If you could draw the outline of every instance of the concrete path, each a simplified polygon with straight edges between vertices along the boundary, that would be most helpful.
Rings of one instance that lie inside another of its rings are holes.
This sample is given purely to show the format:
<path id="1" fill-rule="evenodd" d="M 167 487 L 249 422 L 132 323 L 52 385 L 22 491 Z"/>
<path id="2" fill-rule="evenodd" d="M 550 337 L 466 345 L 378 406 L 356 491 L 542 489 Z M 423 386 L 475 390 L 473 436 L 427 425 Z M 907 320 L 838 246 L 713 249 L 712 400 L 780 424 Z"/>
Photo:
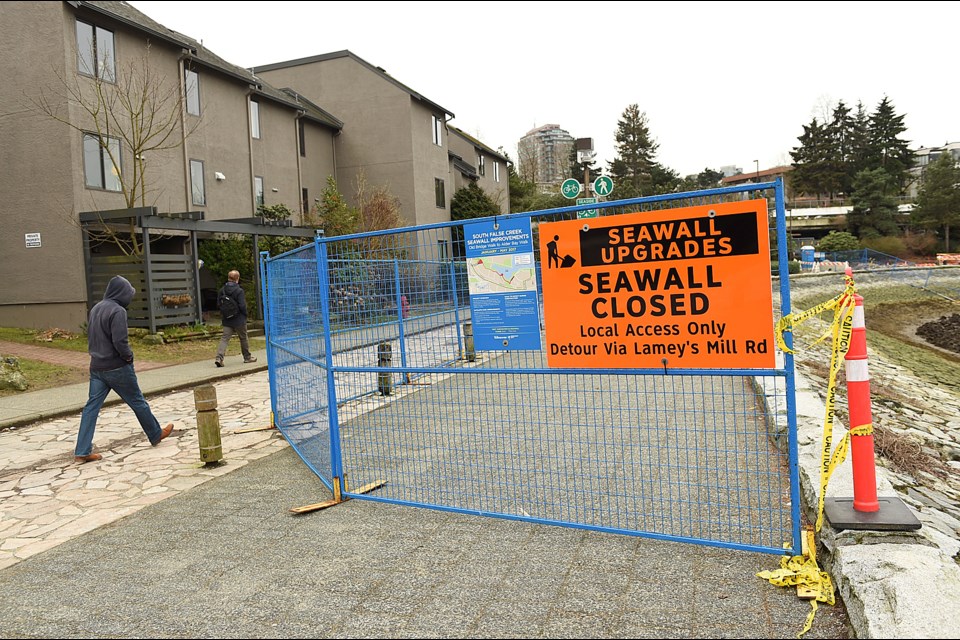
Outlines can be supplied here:
<path id="1" fill-rule="evenodd" d="M 754 574 L 779 566 L 775 556 L 352 500 L 325 511 L 295 517 L 289 508 L 329 499 L 329 493 L 270 424 L 270 406 L 265 354 L 252 366 L 231 355 L 221 370 L 208 361 L 144 371 L 139 380 L 160 422 L 174 421 L 175 433 L 155 448 L 149 446 L 131 411 L 123 404 L 103 408 L 94 447 L 105 456 L 99 463 L 76 464 L 72 454 L 86 384 L 0 399 L 0 615 L 0 637 L 796 637 L 811 607 L 790 589 L 774 587 Z M 882 637 L 955 637 L 957 628 L 957 565 L 917 537 L 825 530 L 822 538 L 832 553 L 820 557 L 844 595 L 844 606 L 821 606 L 807 638 Z M 817 437 L 824 410 L 814 391 L 802 385 L 797 392 L 804 502 L 816 500 Z M 217 389 L 224 462 L 213 467 L 200 463 L 192 387 L 209 382 Z M 830 488 L 843 496 L 850 491 L 842 468 Z"/>

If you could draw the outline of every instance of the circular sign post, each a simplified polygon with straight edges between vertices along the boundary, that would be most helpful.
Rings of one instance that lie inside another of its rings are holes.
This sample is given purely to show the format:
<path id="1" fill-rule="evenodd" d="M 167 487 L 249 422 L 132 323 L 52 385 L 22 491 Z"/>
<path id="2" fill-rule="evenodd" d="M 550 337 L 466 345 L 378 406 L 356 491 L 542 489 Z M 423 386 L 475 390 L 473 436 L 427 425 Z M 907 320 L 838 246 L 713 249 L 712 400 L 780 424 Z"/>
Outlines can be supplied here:
<path id="1" fill-rule="evenodd" d="M 563 196 L 569 199 L 575 199 L 579 194 L 582 188 L 582 186 L 580 182 L 573 178 L 569 178 L 564 181 L 561 186 L 561 191 Z"/>
<path id="2" fill-rule="evenodd" d="M 607 176 L 598 176 L 593 183 L 594 193 L 598 196 L 609 196 L 613 190 L 613 182 L 611 178 Z"/>

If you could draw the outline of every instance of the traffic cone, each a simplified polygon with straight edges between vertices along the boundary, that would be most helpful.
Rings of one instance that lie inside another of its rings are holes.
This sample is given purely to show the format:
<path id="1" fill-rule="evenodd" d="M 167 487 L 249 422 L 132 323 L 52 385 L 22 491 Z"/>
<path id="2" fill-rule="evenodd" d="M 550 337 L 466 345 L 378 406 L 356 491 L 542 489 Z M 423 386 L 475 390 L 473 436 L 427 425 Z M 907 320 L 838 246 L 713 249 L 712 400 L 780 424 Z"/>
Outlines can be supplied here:
<path id="1" fill-rule="evenodd" d="M 865 325 L 862 296 L 854 294 L 855 307 L 852 318 L 852 327 L 849 348 L 845 356 L 845 368 L 847 388 L 850 435 L 850 446 L 852 461 L 854 493 L 853 509 L 862 512 L 876 512 L 880 509 L 876 486 L 876 474 L 872 428 L 865 434 L 857 433 L 857 427 L 872 426 L 872 414 Z"/>
<path id="2" fill-rule="evenodd" d="M 903 501 L 897 497 L 877 497 L 876 472 L 865 324 L 862 295 L 853 293 L 855 305 L 851 325 L 850 344 L 845 357 L 845 368 L 847 383 L 850 449 L 854 490 L 853 498 L 826 498 L 824 502 L 824 514 L 831 525 L 838 530 L 849 529 L 898 531 L 919 530 L 922 524 Z M 848 267 L 845 271 L 852 284 L 852 270 Z"/>

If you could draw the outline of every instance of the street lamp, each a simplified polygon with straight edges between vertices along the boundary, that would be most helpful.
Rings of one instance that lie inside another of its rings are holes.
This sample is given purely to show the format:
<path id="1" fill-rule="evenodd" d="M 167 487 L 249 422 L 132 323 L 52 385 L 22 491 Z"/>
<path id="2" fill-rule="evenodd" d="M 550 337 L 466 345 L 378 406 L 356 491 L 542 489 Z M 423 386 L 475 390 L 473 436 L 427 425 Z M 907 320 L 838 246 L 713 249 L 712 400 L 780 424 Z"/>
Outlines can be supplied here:
<path id="1" fill-rule="evenodd" d="M 759 162 L 758 160 L 754 160 L 756 167 L 756 180 L 758 184 L 760 180 L 759 171 Z"/>

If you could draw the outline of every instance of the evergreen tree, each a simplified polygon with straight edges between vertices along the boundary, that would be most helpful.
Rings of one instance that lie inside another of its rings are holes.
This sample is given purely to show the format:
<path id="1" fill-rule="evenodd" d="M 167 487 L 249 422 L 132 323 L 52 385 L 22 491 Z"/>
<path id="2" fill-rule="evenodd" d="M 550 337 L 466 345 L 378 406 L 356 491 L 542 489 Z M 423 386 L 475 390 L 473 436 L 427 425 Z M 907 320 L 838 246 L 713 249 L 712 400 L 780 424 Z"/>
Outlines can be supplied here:
<path id="1" fill-rule="evenodd" d="M 679 191 L 692 191 L 719 187 L 724 176 L 723 172 L 706 168 L 698 174 L 691 174 L 686 176 L 679 182 Z"/>
<path id="2" fill-rule="evenodd" d="M 485 191 L 474 182 L 470 181 L 469 185 L 456 191 L 451 202 L 451 219 L 456 221 L 465 220 L 495 215 L 500 213 L 499 207 Z"/>
<path id="3" fill-rule="evenodd" d="M 609 163 L 609 175 L 614 179 L 620 199 L 652 194 L 654 185 L 653 176 L 656 152 L 659 146 L 651 136 L 646 114 L 640 112 L 637 104 L 631 104 L 623 112 L 615 133 L 615 150 L 618 156 Z"/>
<path id="4" fill-rule="evenodd" d="M 696 176 L 696 183 L 699 188 L 706 189 L 718 187 L 721 185 L 724 174 L 720 171 L 706 168 Z"/>
<path id="5" fill-rule="evenodd" d="M 843 193 L 849 196 L 852 192 L 853 178 L 863 170 L 867 168 L 867 159 L 869 155 L 869 145 L 870 135 L 869 115 L 861 100 L 857 105 L 856 112 L 853 116 L 853 123 L 850 135 L 850 146 L 852 155 L 848 167 L 848 174 L 845 178 Z"/>
<path id="6" fill-rule="evenodd" d="M 659 163 L 654 163 L 651 167 L 651 195 L 657 195 L 676 192 L 680 190 L 682 182 L 678 173 L 668 167 Z"/>
<path id="7" fill-rule="evenodd" d="M 825 180 L 828 185 L 831 196 L 837 193 L 850 193 L 855 172 L 851 170 L 855 156 L 855 152 L 853 146 L 855 121 L 848 106 L 841 100 L 833 111 L 831 121 L 827 128 L 827 133 L 829 148 L 829 158 L 825 173 Z"/>
<path id="8" fill-rule="evenodd" d="M 897 201 L 892 195 L 896 189 L 890 176 L 880 168 L 860 172 L 854 179 L 852 197 L 853 209 L 847 216 L 847 225 L 850 232 L 862 239 L 867 238 L 898 235 L 899 231 L 897 224 L 898 210 Z"/>
<path id="9" fill-rule="evenodd" d="M 897 189 L 898 194 L 904 190 L 908 171 L 913 162 L 913 153 L 909 147 L 909 142 L 899 137 L 907 130 L 903 122 L 905 115 L 896 115 L 892 102 L 885 96 L 869 119 L 869 133 L 866 163 L 867 169 L 881 169 L 889 175 Z"/>
<path id="10" fill-rule="evenodd" d="M 523 178 L 515 169 L 511 162 L 508 166 L 508 173 L 510 189 L 510 212 L 513 213 L 534 211 L 569 206 L 572 202 L 558 193 L 550 194 L 540 192 L 534 182 Z"/>
<path id="11" fill-rule="evenodd" d="M 831 231 L 817 243 L 817 249 L 824 252 L 835 252 L 856 250 L 860 248 L 860 244 L 857 238 L 848 232 Z"/>
<path id="12" fill-rule="evenodd" d="M 348 206 L 345 199 L 338 189 L 336 181 L 332 175 L 328 175 L 327 184 L 320 196 L 320 200 L 315 209 L 316 219 L 316 226 L 323 228 L 325 236 L 329 237 L 350 234 L 358 231 L 359 213 L 354 209 Z"/>
<path id="13" fill-rule="evenodd" d="M 804 132 L 797 138 L 801 145 L 793 148 L 791 152 L 793 171 L 791 175 L 792 186 L 795 192 L 817 197 L 831 192 L 830 173 L 831 147 L 829 134 L 824 126 L 820 124 L 817 118 L 813 118 L 810 124 L 803 126 Z"/>
<path id="14" fill-rule="evenodd" d="M 945 251 L 950 252 L 950 228 L 960 225 L 960 169 L 950 152 L 944 152 L 936 161 L 927 167 L 923 177 L 923 184 L 917 198 L 916 207 L 911 214 L 912 220 L 924 228 L 942 232 Z"/>

